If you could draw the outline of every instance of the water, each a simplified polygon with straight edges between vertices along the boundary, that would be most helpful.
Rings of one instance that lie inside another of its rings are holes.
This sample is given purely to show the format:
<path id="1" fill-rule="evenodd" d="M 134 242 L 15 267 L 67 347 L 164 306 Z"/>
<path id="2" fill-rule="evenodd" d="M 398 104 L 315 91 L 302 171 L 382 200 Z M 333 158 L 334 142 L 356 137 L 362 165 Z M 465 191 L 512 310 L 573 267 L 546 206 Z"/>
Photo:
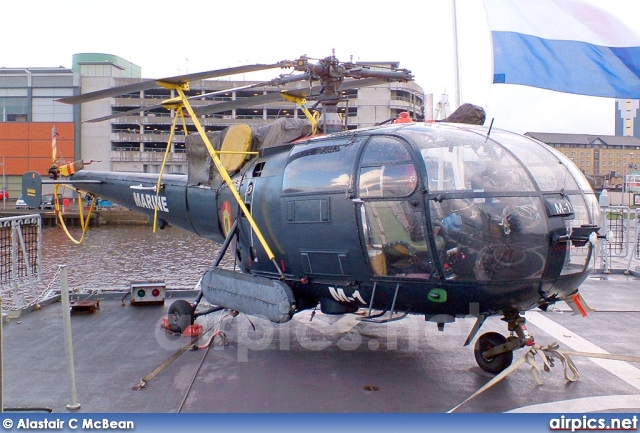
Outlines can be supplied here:
<path id="1" fill-rule="evenodd" d="M 194 287 L 206 269 L 212 265 L 220 246 L 210 241 L 174 227 L 168 227 L 154 233 L 149 226 L 133 225 L 129 226 L 102 226 L 89 229 L 82 244 L 76 245 L 69 240 L 61 228 L 43 228 L 43 257 L 42 264 L 43 274 L 42 283 L 46 285 L 52 280 L 60 265 L 66 265 L 70 289 L 127 289 L 131 281 L 164 280 L 168 289 L 181 289 Z M 69 228 L 72 235 L 78 239 L 81 235 L 78 229 Z M 59 288 L 59 281 L 52 287 Z"/>

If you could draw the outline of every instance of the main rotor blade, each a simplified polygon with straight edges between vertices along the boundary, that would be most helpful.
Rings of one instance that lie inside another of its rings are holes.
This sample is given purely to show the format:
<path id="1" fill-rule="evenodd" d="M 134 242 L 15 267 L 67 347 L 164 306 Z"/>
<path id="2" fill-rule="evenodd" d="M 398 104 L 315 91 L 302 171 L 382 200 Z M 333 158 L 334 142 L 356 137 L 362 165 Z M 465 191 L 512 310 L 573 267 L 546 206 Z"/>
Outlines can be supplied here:
<path id="1" fill-rule="evenodd" d="M 357 88 L 366 87 L 384 84 L 396 81 L 396 80 L 381 78 L 366 78 L 362 79 L 345 80 L 340 87 L 340 90 L 357 89 Z"/>
<path id="2" fill-rule="evenodd" d="M 87 123 L 96 123 L 108 120 L 126 116 L 136 113 L 146 112 L 154 110 L 164 106 L 161 104 L 157 104 L 155 105 L 149 106 L 142 108 L 143 107 L 128 110 L 126 111 L 114 113 L 110 115 L 92 119 L 85 121 Z"/>
<path id="3" fill-rule="evenodd" d="M 247 65 L 215 70 L 171 77 L 164 78 L 156 80 L 143 80 L 139 82 L 121 86 L 96 91 L 74 96 L 59 99 L 56 101 L 68 104 L 78 104 L 139 91 L 148 90 L 154 88 L 161 87 L 159 83 L 162 82 L 173 84 L 178 84 L 192 81 L 250 72 L 258 71 L 271 68 L 286 67 L 286 62 L 281 62 L 274 64 L 261 64 Z"/>
<path id="4" fill-rule="evenodd" d="M 238 108 L 246 108 L 278 101 L 282 101 L 281 92 L 273 92 L 271 93 L 244 98 L 231 101 L 218 103 L 205 106 L 194 107 L 194 111 L 198 116 L 206 114 L 218 113 Z M 317 92 L 321 90 L 321 86 L 317 85 L 310 88 L 285 90 L 286 93 L 293 94 L 296 96 L 305 96 L 311 93 Z"/>
<path id="5" fill-rule="evenodd" d="M 187 82 L 220 77 L 230 75 L 253 72 L 268 69 L 284 67 L 287 67 L 289 62 L 280 62 L 273 64 L 260 64 L 246 65 L 215 70 L 195 73 L 160 79 L 158 81 L 166 82 L 174 84 L 178 84 Z"/>
<path id="6" fill-rule="evenodd" d="M 108 120 L 127 116 L 131 114 L 152 111 L 165 106 L 162 103 L 149 106 L 130 109 L 125 111 L 114 113 L 109 115 L 84 121 L 87 123 L 96 123 Z M 253 84 L 235 87 L 234 88 L 224 89 L 188 97 L 187 100 L 198 99 L 207 96 L 212 96 L 229 92 L 263 86 L 268 84 L 267 81 Z"/>
<path id="7" fill-rule="evenodd" d="M 207 114 L 218 113 L 238 108 L 247 108 L 259 105 L 280 101 L 282 101 L 281 92 L 274 92 L 266 94 L 203 106 L 193 107 L 195 114 L 199 116 Z M 382 78 L 368 78 L 364 79 L 359 79 L 345 80 L 340 87 L 341 90 L 345 90 L 382 84 L 389 82 L 389 80 Z M 163 107 L 162 103 L 150 106 L 132 109 L 93 119 L 86 121 L 88 123 L 95 123 L 126 116 L 131 114 L 150 111 Z M 312 98 L 320 95 L 322 89 L 322 85 L 315 85 L 311 87 L 294 89 L 285 89 L 284 92 L 297 97 Z M 208 95 L 253 87 L 263 86 L 269 83 L 258 83 L 252 85 L 229 89 L 208 93 Z M 196 95 L 186 99 L 197 99 L 204 95 Z"/>
<path id="8" fill-rule="evenodd" d="M 141 82 L 110 88 L 100 90 L 83 94 L 62 98 L 55 101 L 67 104 L 79 104 L 92 101 L 139 91 L 147 90 L 158 86 L 155 80 L 143 80 Z"/>
<path id="9" fill-rule="evenodd" d="M 268 103 L 280 101 L 282 100 L 280 91 L 267 94 L 255 96 L 241 99 L 198 107 L 194 107 L 194 112 L 198 115 L 202 115 L 222 112 L 237 108 L 246 108 Z M 340 87 L 340 90 L 346 90 L 383 84 L 390 81 L 383 78 L 368 78 L 362 79 L 345 80 Z M 312 99 L 321 95 L 322 85 L 315 85 L 311 87 L 292 89 L 285 89 L 284 92 L 297 97 L 303 97 L 308 99 Z"/>

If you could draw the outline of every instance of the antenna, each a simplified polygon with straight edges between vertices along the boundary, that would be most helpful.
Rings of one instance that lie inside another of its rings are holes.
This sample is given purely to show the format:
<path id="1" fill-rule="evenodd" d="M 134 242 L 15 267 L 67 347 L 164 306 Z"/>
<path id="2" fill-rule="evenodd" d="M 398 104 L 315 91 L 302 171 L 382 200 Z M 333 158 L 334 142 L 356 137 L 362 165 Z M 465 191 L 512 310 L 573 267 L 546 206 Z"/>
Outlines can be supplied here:
<path id="1" fill-rule="evenodd" d="M 491 132 L 494 121 L 495 118 L 492 118 L 487 134 L 485 139 L 485 143 L 487 142 Z"/>

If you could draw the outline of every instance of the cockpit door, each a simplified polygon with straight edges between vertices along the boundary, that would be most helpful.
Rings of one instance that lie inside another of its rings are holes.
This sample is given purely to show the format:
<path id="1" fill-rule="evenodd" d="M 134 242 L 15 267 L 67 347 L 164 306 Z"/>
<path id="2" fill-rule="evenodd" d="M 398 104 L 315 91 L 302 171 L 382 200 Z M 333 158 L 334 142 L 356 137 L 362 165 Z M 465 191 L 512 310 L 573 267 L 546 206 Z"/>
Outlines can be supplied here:
<path id="1" fill-rule="evenodd" d="M 383 136 L 373 136 L 367 144 L 359 165 L 357 193 L 360 204 L 360 221 L 364 245 L 372 273 L 376 276 L 385 277 L 428 278 L 433 271 L 431 266 L 433 262 L 428 240 L 425 235 L 425 209 L 419 172 L 409 150 L 408 145 L 395 137 Z"/>

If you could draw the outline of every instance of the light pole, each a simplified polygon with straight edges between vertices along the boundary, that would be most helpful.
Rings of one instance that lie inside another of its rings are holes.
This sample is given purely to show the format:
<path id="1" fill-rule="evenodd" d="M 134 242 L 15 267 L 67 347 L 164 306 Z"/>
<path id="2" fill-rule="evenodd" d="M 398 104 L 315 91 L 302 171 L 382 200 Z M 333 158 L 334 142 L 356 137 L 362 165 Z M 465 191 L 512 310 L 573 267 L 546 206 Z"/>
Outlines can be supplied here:
<path id="1" fill-rule="evenodd" d="M 631 153 L 624 153 L 623 156 L 623 207 L 625 204 L 625 200 L 627 195 L 629 191 L 628 184 L 628 177 L 627 172 L 631 172 L 631 168 L 629 162 Z M 629 206 L 631 207 L 632 203 L 629 197 Z"/>
<path id="2" fill-rule="evenodd" d="M 3 154 L 2 161 L 2 181 L 3 201 L 3 209 L 6 209 L 6 198 L 7 192 L 5 176 L 5 157 Z"/>

